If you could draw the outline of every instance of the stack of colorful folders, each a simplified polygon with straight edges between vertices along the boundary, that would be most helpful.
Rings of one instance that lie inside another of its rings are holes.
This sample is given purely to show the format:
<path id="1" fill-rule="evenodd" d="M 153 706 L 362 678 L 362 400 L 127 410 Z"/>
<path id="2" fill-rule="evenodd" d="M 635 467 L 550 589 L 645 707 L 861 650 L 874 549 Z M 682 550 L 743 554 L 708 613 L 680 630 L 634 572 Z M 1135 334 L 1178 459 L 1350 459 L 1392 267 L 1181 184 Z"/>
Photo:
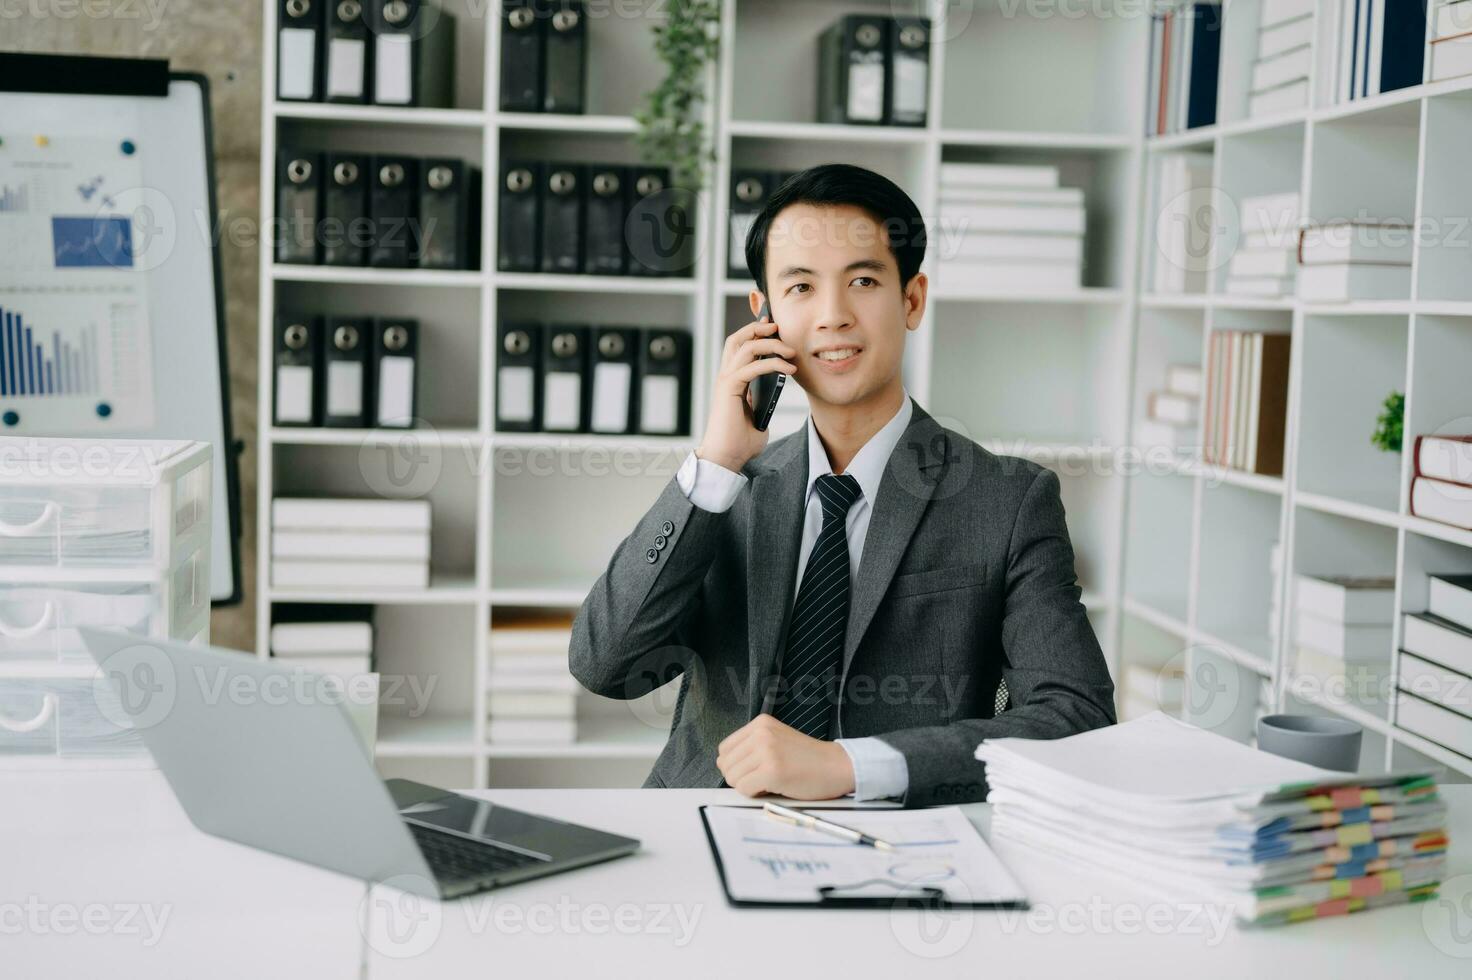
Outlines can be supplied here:
<path id="1" fill-rule="evenodd" d="M 1243 923 L 1272 925 L 1426 899 L 1434 894 L 1445 870 L 1446 807 L 1429 772 L 1355 776 L 1320 769 L 1264 753 L 1157 712 L 1127 723 L 1049 742 L 1006 737 L 982 742 L 975 755 L 985 763 L 996 836 L 1124 877 L 1174 900 L 1210 903 L 1227 908 Z"/>

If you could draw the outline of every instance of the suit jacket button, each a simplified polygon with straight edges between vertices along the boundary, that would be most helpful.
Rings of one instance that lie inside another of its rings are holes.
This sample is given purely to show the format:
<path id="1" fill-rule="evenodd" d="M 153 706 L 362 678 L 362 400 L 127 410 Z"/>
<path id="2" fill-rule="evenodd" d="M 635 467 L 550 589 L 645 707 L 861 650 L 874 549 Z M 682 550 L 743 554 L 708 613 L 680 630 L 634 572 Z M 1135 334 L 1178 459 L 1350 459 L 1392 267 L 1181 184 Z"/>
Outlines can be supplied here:
<path id="1" fill-rule="evenodd" d="M 664 550 L 668 544 L 668 540 L 665 535 L 661 534 L 654 539 L 654 547 L 658 550 Z"/>
<path id="2" fill-rule="evenodd" d="M 645 556 L 647 562 L 652 563 L 656 562 L 659 553 L 654 549 L 651 548 L 646 551 Z"/>
<path id="3" fill-rule="evenodd" d="M 673 522 L 666 520 L 661 524 L 661 533 L 666 536 L 674 535 L 675 527 Z"/>

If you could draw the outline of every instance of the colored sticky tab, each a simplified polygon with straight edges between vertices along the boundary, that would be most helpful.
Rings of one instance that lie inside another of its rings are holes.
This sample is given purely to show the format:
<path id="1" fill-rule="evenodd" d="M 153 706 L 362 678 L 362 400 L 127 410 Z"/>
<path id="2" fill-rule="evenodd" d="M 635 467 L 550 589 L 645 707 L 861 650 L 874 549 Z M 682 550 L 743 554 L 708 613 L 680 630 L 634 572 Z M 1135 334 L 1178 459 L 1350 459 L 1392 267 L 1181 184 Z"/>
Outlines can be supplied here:
<path id="1" fill-rule="evenodd" d="M 1361 805 L 1362 788 L 1357 787 L 1345 787 L 1331 790 L 1330 795 L 1336 809 L 1350 809 Z"/>
<path id="2" fill-rule="evenodd" d="M 1384 882 L 1377 876 L 1354 879 L 1350 882 L 1352 896 L 1362 898 L 1377 895 L 1384 891 Z"/>
<path id="3" fill-rule="evenodd" d="M 1318 904 L 1315 909 L 1319 917 L 1324 917 L 1342 914 L 1346 914 L 1352 910 L 1353 899 L 1345 898 Z"/>
<path id="4" fill-rule="evenodd" d="M 1376 879 L 1380 881 L 1386 891 L 1396 891 L 1401 890 L 1404 886 L 1404 876 L 1401 870 L 1397 869 L 1384 872 L 1376 876 Z"/>
<path id="5" fill-rule="evenodd" d="M 1348 824 L 1361 823 L 1366 822 L 1371 819 L 1372 808 L 1368 807 L 1358 807 L 1341 811 L 1342 824 Z"/>
<path id="6" fill-rule="evenodd" d="M 1368 860 L 1380 856 L 1382 852 L 1379 843 L 1373 843 L 1355 845 L 1349 849 L 1349 856 L 1351 860 Z M 1392 849 L 1384 853 L 1394 853 L 1393 842 L 1384 842 Z"/>
<path id="7" fill-rule="evenodd" d="M 1345 845 L 1358 845 L 1373 841 L 1372 826 L 1366 823 L 1343 826 L 1337 831 L 1336 836 L 1339 843 Z"/>
<path id="8" fill-rule="evenodd" d="M 1358 877 L 1366 873 L 1366 868 L 1367 862 L 1359 861 L 1354 861 L 1337 865 L 1334 870 L 1335 876 L 1341 878 L 1347 878 Z"/>
<path id="9" fill-rule="evenodd" d="M 1335 899 L 1349 897 L 1352 893 L 1352 885 L 1350 880 L 1339 879 L 1329 882 L 1329 893 L 1330 897 Z"/>
<path id="10" fill-rule="evenodd" d="M 49 137 L 39 134 L 34 137 L 35 145 L 42 148 L 49 146 Z"/>
<path id="11" fill-rule="evenodd" d="M 1395 818 L 1395 809 L 1394 805 L 1384 804 L 1368 808 L 1369 815 L 1368 819 L 1375 821 L 1387 821 Z"/>
<path id="12" fill-rule="evenodd" d="M 1315 795 L 1305 798 L 1305 802 L 1310 810 L 1315 812 L 1319 811 L 1332 809 L 1334 806 L 1333 800 L 1327 795 Z"/>

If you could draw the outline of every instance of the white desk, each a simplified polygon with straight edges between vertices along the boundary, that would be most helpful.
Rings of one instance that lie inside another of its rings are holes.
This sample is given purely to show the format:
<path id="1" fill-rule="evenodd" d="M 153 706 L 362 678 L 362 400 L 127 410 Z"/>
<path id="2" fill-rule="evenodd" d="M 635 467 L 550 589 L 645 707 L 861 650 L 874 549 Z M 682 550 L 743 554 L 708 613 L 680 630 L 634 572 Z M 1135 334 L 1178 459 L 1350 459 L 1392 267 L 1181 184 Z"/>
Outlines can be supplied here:
<path id="1" fill-rule="evenodd" d="M 1452 808 L 1451 871 L 1441 901 L 1260 931 L 1220 930 L 1204 913 L 1167 903 L 1130 885 L 999 844 L 998 849 L 1033 899 L 1031 913 L 737 910 L 725 903 L 696 810 L 698 803 L 739 801 L 732 791 L 503 790 L 483 794 L 502 803 L 640 838 L 645 847 L 632 857 L 452 903 L 431 903 L 379 887 L 365 902 L 391 901 L 377 928 L 359 929 L 365 890 L 354 881 L 193 832 L 156 772 L 77 776 L 0 774 L 0 798 L 10 804 L 0 816 L 0 904 L 35 894 L 52 903 L 156 902 L 173 908 L 160 942 L 146 949 L 138 935 L 50 936 L 0 934 L 0 961 L 7 976 L 296 977 L 536 977 L 743 978 L 765 974 L 876 977 L 1076 976 L 1202 978 L 1410 976 L 1419 979 L 1472 975 L 1472 785 L 1443 788 Z M 987 807 L 967 808 L 985 833 Z"/>

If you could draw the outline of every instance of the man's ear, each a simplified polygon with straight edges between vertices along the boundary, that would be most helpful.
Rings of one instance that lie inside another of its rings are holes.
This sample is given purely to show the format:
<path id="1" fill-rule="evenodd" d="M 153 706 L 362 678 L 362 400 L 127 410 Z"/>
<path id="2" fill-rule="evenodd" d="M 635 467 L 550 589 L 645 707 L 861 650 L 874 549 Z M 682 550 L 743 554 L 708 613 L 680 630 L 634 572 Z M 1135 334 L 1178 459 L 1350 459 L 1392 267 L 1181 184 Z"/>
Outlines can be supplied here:
<path id="1" fill-rule="evenodd" d="M 904 289 L 904 301 L 906 309 L 906 327 L 910 332 L 918 329 L 924 314 L 928 296 L 928 278 L 924 272 L 917 272 Z"/>
<path id="2" fill-rule="evenodd" d="M 764 295 L 760 290 L 754 289 L 749 292 L 749 304 L 751 313 L 754 318 L 758 316 L 763 305 L 766 300 Z"/>

